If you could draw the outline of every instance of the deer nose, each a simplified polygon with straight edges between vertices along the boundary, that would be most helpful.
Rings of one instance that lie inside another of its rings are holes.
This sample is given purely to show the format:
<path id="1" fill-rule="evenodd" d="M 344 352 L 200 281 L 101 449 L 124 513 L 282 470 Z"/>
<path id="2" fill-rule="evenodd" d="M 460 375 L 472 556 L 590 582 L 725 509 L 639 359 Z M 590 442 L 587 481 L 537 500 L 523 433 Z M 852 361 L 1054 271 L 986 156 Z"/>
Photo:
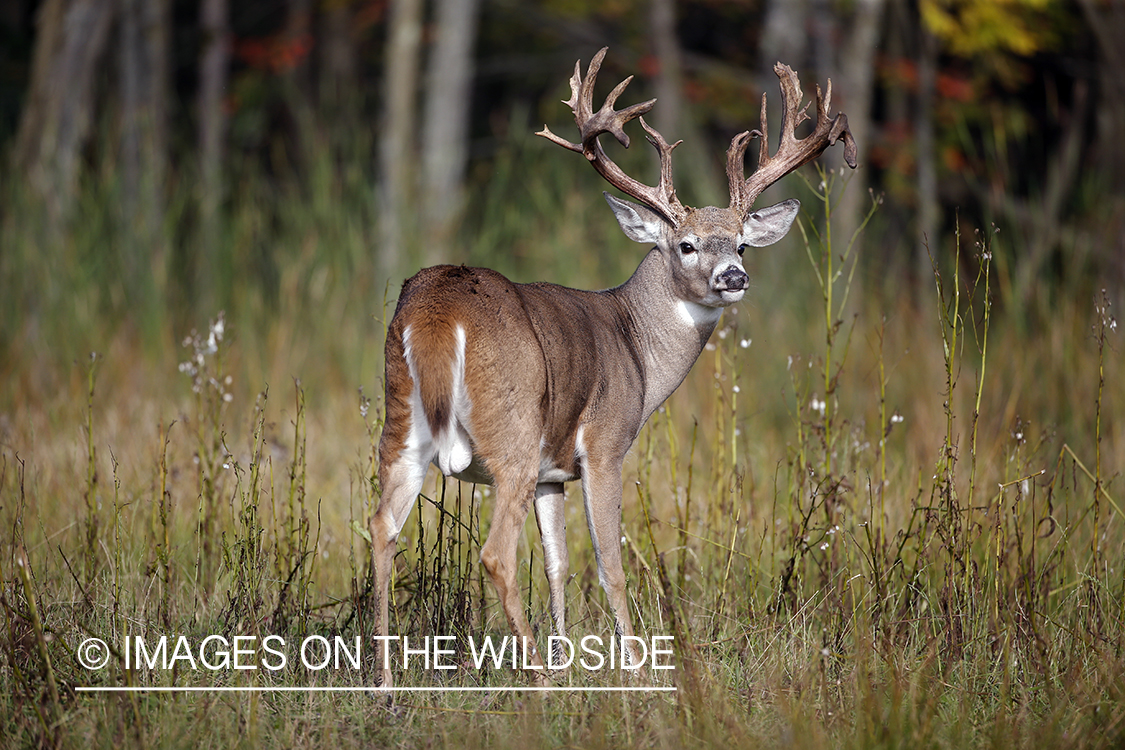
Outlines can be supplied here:
<path id="1" fill-rule="evenodd" d="M 749 280 L 748 275 L 741 269 L 732 266 L 719 275 L 719 280 L 725 287 L 726 291 L 737 291 L 747 289 Z"/>

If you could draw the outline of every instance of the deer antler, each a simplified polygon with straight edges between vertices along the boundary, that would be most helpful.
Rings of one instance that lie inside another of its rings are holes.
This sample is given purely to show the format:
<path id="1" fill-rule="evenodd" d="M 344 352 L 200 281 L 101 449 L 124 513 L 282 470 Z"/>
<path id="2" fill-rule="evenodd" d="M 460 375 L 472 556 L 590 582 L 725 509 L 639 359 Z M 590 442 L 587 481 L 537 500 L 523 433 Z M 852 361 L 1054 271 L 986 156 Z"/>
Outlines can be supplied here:
<path id="1" fill-rule="evenodd" d="M 832 120 L 828 117 L 831 95 L 831 80 L 823 97 L 819 85 L 816 90 L 817 117 L 814 132 L 801 140 L 795 137 L 795 128 L 806 119 L 811 119 L 807 113 L 808 104 L 800 108 L 802 95 L 797 74 L 787 65 L 778 62 L 773 69 L 779 78 L 784 107 L 781 128 L 781 138 L 777 152 L 771 157 L 768 151 L 768 134 L 766 96 L 763 92 L 761 111 L 761 131 L 756 130 L 740 133 L 733 138 L 727 153 L 727 172 L 730 191 L 731 207 L 744 215 L 749 211 L 757 197 L 768 187 L 786 175 L 819 156 L 824 151 L 842 138 L 844 142 L 844 159 L 851 168 L 856 168 L 856 145 L 844 113 L 838 113 Z M 749 178 L 744 179 L 744 158 L 750 139 L 760 137 L 758 167 Z"/>
<path id="2" fill-rule="evenodd" d="M 575 71 L 570 80 L 572 95 L 566 103 L 574 113 L 581 136 L 580 144 L 572 143 L 554 134 L 546 127 L 536 134 L 568 149 L 583 154 L 609 183 L 623 192 L 655 210 L 674 225 L 679 225 L 686 217 L 688 209 L 676 198 L 672 177 L 671 152 L 681 141 L 670 144 L 640 116 L 652 109 L 655 99 L 636 104 L 619 111 L 612 108 L 631 80 L 633 75 L 620 82 L 607 97 L 600 110 L 593 112 L 593 90 L 597 75 L 608 48 L 602 48 L 590 62 L 585 79 L 581 75 L 581 63 L 576 61 Z M 648 140 L 658 151 L 661 166 L 659 183 L 655 186 L 648 186 L 630 177 L 607 156 L 597 138 L 603 133 L 612 134 L 626 149 L 630 144 L 630 140 L 623 130 L 624 124 L 638 117 Z"/>

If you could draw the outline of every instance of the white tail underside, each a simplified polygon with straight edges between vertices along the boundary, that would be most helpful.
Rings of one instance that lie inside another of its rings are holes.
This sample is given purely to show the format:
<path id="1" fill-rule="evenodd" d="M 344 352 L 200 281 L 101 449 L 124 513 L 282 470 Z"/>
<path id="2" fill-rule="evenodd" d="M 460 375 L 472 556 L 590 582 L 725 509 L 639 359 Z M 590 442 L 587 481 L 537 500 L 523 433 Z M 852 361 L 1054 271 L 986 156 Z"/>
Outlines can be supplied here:
<path id="1" fill-rule="evenodd" d="M 432 461 L 446 476 L 461 473 L 469 467 L 472 459 L 471 442 L 467 426 L 470 425 L 471 403 L 465 384 L 465 368 L 466 334 L 463 326 L 457 325 L 454 330 L 455 344 L 451 359 L 452 375 L 451 411 L 446 424 L 440 427 L 436 435 L 431 433 L 430 426 L 423 409 L 417 370 L 414 362 L 411 338 L 413 329 L 408 325 L 403 332 L 404 355 L 414 387 L 411 396 L 411 426 L 407 441 L 407 447 L 415 452 L 423 467 Z"/>

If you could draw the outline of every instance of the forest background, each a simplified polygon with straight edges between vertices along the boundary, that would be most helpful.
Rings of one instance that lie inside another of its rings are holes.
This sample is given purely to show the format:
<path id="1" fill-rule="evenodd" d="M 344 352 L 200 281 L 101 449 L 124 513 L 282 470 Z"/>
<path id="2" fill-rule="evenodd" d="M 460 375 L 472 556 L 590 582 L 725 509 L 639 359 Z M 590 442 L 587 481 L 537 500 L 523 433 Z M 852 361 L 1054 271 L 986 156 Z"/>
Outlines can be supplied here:
<path id="1" fill-rule="evenodd" d="M 698 206 L 723 196 L 721 159 L 732 134 L 757 126 L 760 94 L 777 98 L 773 62 L 783 60 L 801 74 L 807 93 L 832 78 L 834 107 L 847 113 L 863 162 L 836 210 L 845 237 L 866 211 L 869 188 L 886 200 L 861 242 L 863 294 L 898 293 L 904 281 L 929 287 L 930 265 L 924 246 L 949 240 L 957 213 L 969 227 L 998 226 L 1010 239 L 997 253 L 998 292 L 1005 306 L 1032 317 L 1049 312 L 1052 292 L 1084 293 L 1124 275 L 1122 194 L 1125 180 L 1125 86 L 1122 82 L 1122 3 L 1097 0 L 930 0 L 633 2 L 424 0 L 204 0 L 7 0 L 0 15 L 0 140 L 6 155 L 0 260 L 0 351 L 8 369 L 36 351 L 33 342 L 83 319 L 149 345 L 222 308 L 232 315 L 295 309 L 341 293 L 379 305 L 385 285 L 433 262 L 494 264 L 524 280 L 586 281 L 577 268 L 529 240 L 505 235 L 495 209 L 530 210 L 515 203 L 561 173 L 582 196 L 598 182 L 529 136 L 544 123 L 566 127 L 565 82 L 575 60 L 611 47 L 606 78 L 637 74 L 629 97 L 659 99 L 653 123 L 671 139 L 684 139 L 676 163 L 681 195 Z M 296 289 L 283 286 L 291 275 L 320 284 Z M 544 222 L 566 212 L 537 206 Z M 632 155 L 645 171 L 655 168 L 644 153 Z"/>

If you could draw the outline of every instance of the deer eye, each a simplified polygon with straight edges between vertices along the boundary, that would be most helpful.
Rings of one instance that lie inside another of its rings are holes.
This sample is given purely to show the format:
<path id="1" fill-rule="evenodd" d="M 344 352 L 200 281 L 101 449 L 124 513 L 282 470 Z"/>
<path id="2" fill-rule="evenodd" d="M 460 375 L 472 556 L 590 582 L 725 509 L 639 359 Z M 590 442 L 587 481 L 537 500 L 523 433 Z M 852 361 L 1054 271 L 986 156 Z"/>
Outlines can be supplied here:
<path id="1" fill-rule="evenodd" d="M 744 255 L 744 253 L 748 247 L 748 245 L 744 243 L 738 246 L 737 252 L 740 257 Z"/>
<path id="2" fill-rule="evenodd" d="M 688 255 L 695 252 L 695 247 L 691 243 L 687 242 L 681 242 L 679 246 L 681 251 L 683 255 Z"/>

